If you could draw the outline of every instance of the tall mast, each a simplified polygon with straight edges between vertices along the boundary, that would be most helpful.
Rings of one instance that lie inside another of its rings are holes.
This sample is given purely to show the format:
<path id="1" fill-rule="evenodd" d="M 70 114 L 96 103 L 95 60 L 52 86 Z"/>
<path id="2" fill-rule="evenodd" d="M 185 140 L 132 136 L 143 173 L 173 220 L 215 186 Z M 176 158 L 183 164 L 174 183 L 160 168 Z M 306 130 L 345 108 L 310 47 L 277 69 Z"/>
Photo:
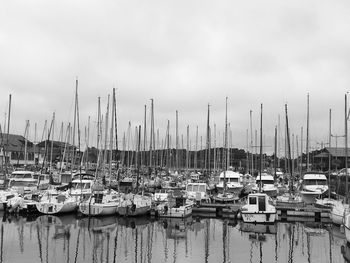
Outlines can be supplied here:
<path id="1" fill-rule="evenodd" d="M 306 149 L 307 165 L 307 171 L 311 170 L 309 168 L 309 161 L 310 163 L 309 156 L 309 92 L 307 95 L 307 132 L 306 137 L 307 135 L 306 142 Z"/>
<path id="2" fill-rule="evenodd" d="M 76 83 L 75 98 L 75 102 L 73 122 L 73 128 L 72 139 L 73 151 L 72 168 L 74 169 L 75 164 L 76 152 L 74 149 L 75 147 L 75 136 L 76 124 L 77 108 L 77 104 L 76 106 L 77 100 L 77 95 L 78 83 L 78 79 L 76 79 Z"/>
<path id="3" fill-rule="evenodd" d="M 109 174 L 110 182 L 111 184 L 112 170 L 113 152 L 113 148 L 114 130 L 114 112 L 115 102 L 113 97 L 112 98 L 112 102 L 111 119 L 110 136 L 110 141 L 109 162 Z M 113 94 L 114 96 L 114 88 L 113 90 Z"/>
<path id="4" fill-rule="evenodd" d="M 274 177 L 276 182 L 277 176 L 277 125 L 275 128 L 275 143 L 274 147 L 275 145 L 274 150 L 275 154 L 274 155 Z"/>
<path id="5" fill-rule="evenodd" d="M 303 127 L 301 127 L 301 138 L 300 142 L 301 146 L 300 145 L 301 149 L 301 154 L 300 152 L 301 156 L 301 158 L 300 165 L 301 163 L 300 168 L 300 178 L 302 178 L 302 171 L 303 155 Z"/>
<path id="6" fill-rule="evenodd" d="M 151 99 L 151 121 L 150 138 L 150 167 L 154 166 L 153 165 L 153 161 L 152 163 L 153 158 L 153 154 L 154 140 L 154 120 L 153 103 L 153 99 Z"/>
<path id="7" fill-rule="evenodd" d="M 107 142 L 108 132 L 109 126 L 108 128 L 109 118 L 109 106 L 110 96 L 108 93 L 107 106 L 105 120 L 105 125 L 104 125 L 105 130 L 104 143 L 104 157 L 103 155 L 104 164 L 103 166 L 105 167 L 107 163 Z M 105 173 L 105 168 L 104 171 Z"/>
<path id="8" fill-rule="evenodd" d="M 227 129 L 228 131 L 227 126 L 227 103 L 228 97 L 226 97 L 225 110 L 225 133 L 224 144 L 224 148 L 227 149 Z M 227 154 L 225 159 L 224 166 L 224 186 L 223 191 L 225 195 L 226 189 L 226 179 L 227 163 Z"/>
<path id="9" fill-rule="evenodd" d="M 53 148 L 54 132 L 55 116 L 55 112 L 53 113 L 52 128 L 51 144 L 50 160 L 50 164 L 49 169 L 51 175 L 52 168 L 52 164 L 53 152 Z M 29 122 L 28 120 L 28 124 L 29 126 Z"/>
<path id="10" fill-rule="evenodd" d="M 186 154 L 186 169 L 188 172 L 189 166 L 189 125 L 187 125 L 187 134 L 186 139 L 187 139 Z"/>
<path id="11" fill-rule="evenodd" d="M 179 155 L 178 151 L 179 145 L 178 147 L 179 143 L 178 130 L 178 112 L 176 109 L 176 132 L 175 137 L 176 135 L 175 142 L 176 154 L 175 152 L 176 160 L 176 170 L 180 169 L 179 168 Z"/>
<path id="12" fill-rule="evenodd" d="M 329 186 L 328 184 L 329 189 L 328 193 L 329 193 L 328 197 L 330 198 L 330 178 L 331 162 L 331 155 L 329 151 L 328 160 L 328 182 Z M 329 109 L 329 132 L 328 145 L 330 149 L 331 147 L 331 117 L 332 111 L 333 110 Z"/>
<path id="13" fill-rule="evenodd" d="M 146 154 L 146 138 L 147 134 L 146 129 L 146 121 L 147 123 L 146 119 L 147 113 L 146 114 L 147 108 L 146 104 L 145 106 L 144 104 L 144 134 L 143 145 L 144 163 L 145 161 L 144 165 L 147 165 Z"/>
<path id="14" fill-rule="evenodd" d="M 208 104 L 207 116 L 207 120 L 206 143 L 206 152 L 207 150 L 206 159 L 206 165 L 207 163 L 206 169 L 208 173 L 208 177 L 210 173 L 210 140 L 210 105 Z"/>
<path id="15" fill-rule="evenodd" d="M 253 175 L 254 173 L 254 162 L 253 147 L 252 149 L 253 145 L 253 137 L 252 120 L 252 110 L 250 110 L 250 144 L 251 160 L 251 169 L 250 174 Z"/>
<path id="16" fill-rule="evenodd" d="M 194 164 L 194 168 L 197 169 L 198 157 L 198 124 L 196 127 L 196 138 L 195 153 Z"/>
<path id="17" fill-rule="evenodd" d="M 346 203 L 348 203 L 349 202 L 348 197 L 349 197 L 348 188 L 348 130 L 347 123 L 348 119 L 347 104 L 347 94 L 345 94 L 345 161 L 346 179 Z"/>
<path id="18" fill-rule="evenodd" d="M 260 125 L 260 165 L 259 169 L 260 177 L 259 192 L 261 192 L 262 180 L 261 182 L 262 168 L 262 153 L 263 145 L 262 136 L 263 138 L 262 133 L 262 118 L 263 108 L 263 104 L 261 104 L 261 108 Z"/>
<path id="19" fill-rule="evenodd" d="M 112 110 L 114 113 L 114 120 L 115 138 L 115 143 L 116 151 L 115 149 L 116 156 L 117 168 L 116 166 L 117 172 L 117 180 L 119 183 L 119 162 L 120 158 L 119 156 L 119 161 L 117 157 L 118 151 L 118 140 L 117 123 L 117 110 L 116 99 L 115 88 L 113 88 L 113 96 L 114 108 Z"/>
<path id="20" fill-rule="evenodd" d="M 292 163 L 291 152 L 290 142 L 289 129 L 288 119 L 287 108 L 287 104 L 285 104 L 286 122 L 286 128 L 287 142 L 288 154 L 290 165 L 289 164 L 290 172 L 290 191 L 292 194 L 293 190 L 293 183 L 294 185 L 293 178 L 294 180 L 293 175 Z"/>
<path id="21" fill-rule="evenodd" d="M 216 125 L 214 122 L 214 159 L 213 157 L 214 161 L 213 159 L 214 163 L 214 172 L 216 172 L 217 168 L 216 162 L 218 161 L 216 159 L 217 155 L 216 157 L 217 152 L 216 149 L 217 151 L 216 146 Z"/>
<path id="22" fill-rule="evenodd" d="M 169 170 L 171 165 L 170 152 L 170 122 L 168 119 L 167 128 L 167 138 L 166 142 L 167 146 L 166 144 L 167 150 L 167 165 L 168 169 L 166 170 Z"/>

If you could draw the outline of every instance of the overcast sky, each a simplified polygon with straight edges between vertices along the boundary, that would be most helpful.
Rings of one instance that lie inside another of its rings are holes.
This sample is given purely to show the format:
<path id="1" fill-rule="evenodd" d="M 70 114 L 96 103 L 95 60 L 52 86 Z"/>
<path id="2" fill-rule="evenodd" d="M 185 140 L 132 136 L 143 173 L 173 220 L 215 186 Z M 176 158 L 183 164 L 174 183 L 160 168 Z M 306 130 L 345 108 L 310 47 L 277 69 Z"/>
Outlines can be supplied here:
<path id="1" fill-rule="evenodd" d="M 164 139 L 166 126 L 169 118 L 173 138 L 175 134 L 175 111 L 179 111 L 179 135 L 183 134 L 186 146 L 186 126 L 190 126 L 191 144 L 194 149 L 197 124 L 205 146 L 207 107 L 210 103 L 211 127 L 217 126 L 217 144 L 222 144 L 225 116 L 225 97 L 228 96 L 228 120 L 231 126 L 234 147 L 246 148 L 246 134 L 249 127 L 249 110 L 253 111 L 253 131 L 259 130 L 260 104 L 263 103 L 263 127 L 265 151 L 272 152 L 274 130 L 280 116 L 281 134 L 284 134 L 285 117 L 284 104 L 288 105 L 289 124 L 292 134 L 300 140 L 302 127 L 305 148 L 306 130 L 307 94 L 310 93 L 310 145 L 315 148 L 328 141 L 329 127 L 329 109 L 332 109 L 332 134 L 344 135 L 344 97 L 350 86 L 350 1 L 257 1 L 100 1 L 46 1 L 1 1 L 0 14 L 0 123 L 3 131 L 8 114 L 9 94 L 12 95 L 10 133 L 24 135 L 26 120 L 30 121 L 29 139 L 34 140 L 34 127 L 37 122 L 37 140 L 41 139 L 45 121 L 50 122 L 54 111 L 56 115 L 56 137 L 62 123 L 73 122 L 75 85 L 75 78 L 80 79 L 78 86 L 80 126 L 83 130 L 87 125 L 88 116 L 91 117 L 91 141 L 96 140 L 97 100 L 101 97 L 101 111 L 105 114 L 108 94 L 112 93 L 113 86 L 117 89 L 118 131 L 120 139 L 127 130 L 129 120 L 133 130 L 138 125 L 143 125 L 145 104 L 149 120 L 150 99 L 154 98 L 155 129 L 160 131 L 160 140 Z M 338 138 L 338 146 L 343 144 L 343 139 Z"/>

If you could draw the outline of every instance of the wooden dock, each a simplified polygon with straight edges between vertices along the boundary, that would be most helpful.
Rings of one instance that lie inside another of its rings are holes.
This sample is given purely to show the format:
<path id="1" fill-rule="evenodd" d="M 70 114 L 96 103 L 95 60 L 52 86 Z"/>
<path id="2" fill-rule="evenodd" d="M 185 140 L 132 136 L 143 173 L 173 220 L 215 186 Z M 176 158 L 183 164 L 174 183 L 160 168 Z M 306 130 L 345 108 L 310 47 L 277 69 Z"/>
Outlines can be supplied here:
<path id="1" fill-rule="evenodd" d="M 312 222 L 331 222 L 331 220 L 329 216 L 330 209 L 328 208 L 324 208 L 316 207 L 313 205 L 278 205 L 276 206 L 278 218 L 279 221 L 291 222 L 295 221 Z"/>

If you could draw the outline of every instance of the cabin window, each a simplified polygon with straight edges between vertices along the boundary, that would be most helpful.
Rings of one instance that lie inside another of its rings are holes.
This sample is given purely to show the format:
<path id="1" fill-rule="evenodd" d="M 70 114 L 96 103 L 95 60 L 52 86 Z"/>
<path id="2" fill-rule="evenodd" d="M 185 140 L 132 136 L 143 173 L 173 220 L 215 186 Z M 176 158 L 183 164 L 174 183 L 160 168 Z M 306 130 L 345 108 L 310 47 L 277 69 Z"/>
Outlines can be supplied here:
<path id="1" fill-rule="evenodd" d="M 229 178 L 229 182 L 234 182 L 238 183 L 239 182 L 238 178 Z"/>
<path id="2" fill-rule="evenodd" d="M 193 185 L 193 190 L 194 192 L 198 192 L 199 188 L 199 186 L 197 185 Z"/>
<path id="3" fill-rule="evenodd" d="M 256 198 L 257 197 L 249 197 L 249 204 L 253 205 L 257 203 Z"/>
<path id="4" fill-rule="evenodd" d="M 188 185 L 187 187 L 187 191 L 193 191 L 193 185 Z"/>
<path id="5" fill-rule="evenodd" d="M 266 207 L 265 196 L 259 196 L 258 199 L 258 205 L 259 211 L 266 211 Z"/>
<path id="6" fill-rule="evenodd" d="M 327 181 L 325 180 L 305 180 L 304 183 L 304 185 L 327 185 Z"/>

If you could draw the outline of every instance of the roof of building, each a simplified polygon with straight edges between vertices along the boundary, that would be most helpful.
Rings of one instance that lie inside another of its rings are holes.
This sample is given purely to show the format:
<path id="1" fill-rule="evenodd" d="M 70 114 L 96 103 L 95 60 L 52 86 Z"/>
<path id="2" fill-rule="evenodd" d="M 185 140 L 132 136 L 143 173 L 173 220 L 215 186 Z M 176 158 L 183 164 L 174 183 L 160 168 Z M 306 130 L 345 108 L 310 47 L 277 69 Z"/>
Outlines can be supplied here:
<path id="1" fill-rule="evenodd" d="M 24 151 L 26 141 L 25 137 L 21 135 L 7 134 L 1 134 L 0 137 L 0 144 L 1 146 L 4 145 L 6 151 Z M 32 151 L 30 150 L 33 146 L 33 144 L 31 141 L 27 140 L 27 143 L 28 151 Z"/>
<path id="2" fill-rule="evenodd" d="M 334 157 L 345 157 L 345 148 L 339 147 L 327 147 L 324 149 Z M 347 153 L 348 156 L 350 156 L 350 148 L 348 148 Z"/>

